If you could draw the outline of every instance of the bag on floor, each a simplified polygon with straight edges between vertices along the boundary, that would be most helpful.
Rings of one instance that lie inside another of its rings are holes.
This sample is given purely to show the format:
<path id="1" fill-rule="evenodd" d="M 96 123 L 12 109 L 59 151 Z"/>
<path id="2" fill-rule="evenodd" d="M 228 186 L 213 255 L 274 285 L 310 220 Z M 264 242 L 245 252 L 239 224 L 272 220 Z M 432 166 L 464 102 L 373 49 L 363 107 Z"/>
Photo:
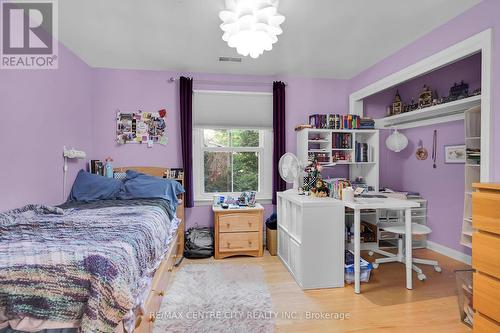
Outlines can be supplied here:
<path id="1" fill-rule="evenodd" d="M 185 243 L 184 256 L 191 259 L 202 258 L 208 258 L 214 255 L 214 246 L 213 229 L 208 227 L 192 227 L 187 230 L 185 237 Z"/>

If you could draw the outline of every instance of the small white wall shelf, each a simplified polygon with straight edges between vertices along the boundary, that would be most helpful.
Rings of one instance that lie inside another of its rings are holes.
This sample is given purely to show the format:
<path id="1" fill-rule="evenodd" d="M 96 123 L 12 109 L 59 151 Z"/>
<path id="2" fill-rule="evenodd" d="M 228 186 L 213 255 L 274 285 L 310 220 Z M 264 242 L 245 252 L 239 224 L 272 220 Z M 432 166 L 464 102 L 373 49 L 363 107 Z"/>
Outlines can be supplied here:
<path id="1" fill-rule="evenodd" d="M 403 129 L 429 125 L 445 122 L 464 119 L 464 112 L 469 109 L 481 105 L 481 96 L 477 95 L 447 103 L 437 105 L 413 111 L 378 119 L 375 120 L 375 127 L 381 129 L 392 128 Z"/>

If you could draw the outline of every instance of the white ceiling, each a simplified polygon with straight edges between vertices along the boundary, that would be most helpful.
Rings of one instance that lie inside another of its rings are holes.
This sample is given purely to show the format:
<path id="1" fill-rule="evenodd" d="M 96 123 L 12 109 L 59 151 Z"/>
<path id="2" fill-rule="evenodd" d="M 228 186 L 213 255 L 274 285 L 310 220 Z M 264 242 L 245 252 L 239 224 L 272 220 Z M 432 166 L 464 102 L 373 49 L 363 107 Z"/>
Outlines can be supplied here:
<path id="1" fill-rule="evenodd" d="M 218 56 L 239 56 L 221 40 L 220 20 L 217 13 L 224 8 L 224 0 L 59 0 L 60 31 L 59 35 L 62 42 L 91 66 L 108 68 L 172 70 L 200 72 L 242 74 L 293 75 L 348 79 L 374 64 L 442 24 L 480 2 L 482 0 L 281 0 L 279 10 L 287 19 L 282 25 L 284 32 L 273 49 L 255 60 L 247 56 L 242 63 L 219 63 Z"/>

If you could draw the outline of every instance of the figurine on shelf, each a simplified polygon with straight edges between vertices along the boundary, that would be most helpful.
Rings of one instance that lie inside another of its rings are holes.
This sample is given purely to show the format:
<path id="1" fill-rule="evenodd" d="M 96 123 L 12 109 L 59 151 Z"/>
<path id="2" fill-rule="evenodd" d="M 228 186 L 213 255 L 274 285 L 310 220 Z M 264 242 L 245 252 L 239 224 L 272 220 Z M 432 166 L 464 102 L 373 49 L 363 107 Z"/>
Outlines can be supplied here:
<path id="1" fill-rule="evenodd" d="M 304 182 L 302 188 L 303 192 L 309 192 L 314 186 L 317 180 L 320 175 L 320 166 L 316 159 L 314 157 L 310 160 L 309 160 L 307 165 L 305 169 L 303 170 L 306 172 L 306 176 L 304 176 Z"/>
<path id="2" fill-rule="evenodd" d="M 419 108 L 423 108 L 427 107 L 432 106 L 432 92 L 425 84 L 422 90 L 419 95 L 419 100 L 418 104 Z"/>
<path id="3" fill-rule="evenodd" d="M 317 197 L 325 197 L 329 196 L 329 189 L 321 178 L 322 177 L 318 177 L 316 180 L 316 181 L 313 188 L 311 188 L 311 195 Z"/>
<path id="4" fill-rule="evenodd" d="M 438 105 L 439 103 L 439 96 L 437 90 L 434 90 L 432 98 L 432 103 L 433 107 L 434 105 Z"/>
<path id="5" fill-rule="evenodd" d="M 412 98 L 410 107 L 410 111 L 414 111 L 418 109 L 418 103 L 414 101 L 414 99 Z"/>
<path id="6" fill-rule="evenodd" d="M 476 96 L 481 95 L 481 88 L 477 88 L 479 89 L 475 89 L 470 96 Z"/>
<path id="7" fill-rule="evenodd" d="M 449 98 L 448 96 L 449 101 L 453 101 L 461 99 L 468 97 L 468 95 L 469 85 L 462 80 L 460 84 L 454 83 L 454 84 L 450 89 Z"/>
<path id="8" fill-rule="evenodd" d="M 397 91 L 395 97 L 394 101 L 392 104 L 392 115 L 396 115 L 402 113 L 403 111 L 403 105 L 399 91 Z"/>
<path id="9" fill-rule="evenodd" d="M 311 196 L 318 197 L 327 197 L 329 194 L 329 190 L 327 186 L 323 180 L 320 173 L 321 171 L 321 167 L 317 160 L 314 159 L 309 161 L 305 169 L 306 175 L 304 178 L 304 183 L 301 189 L 305 193 L 310 193 Z"/>

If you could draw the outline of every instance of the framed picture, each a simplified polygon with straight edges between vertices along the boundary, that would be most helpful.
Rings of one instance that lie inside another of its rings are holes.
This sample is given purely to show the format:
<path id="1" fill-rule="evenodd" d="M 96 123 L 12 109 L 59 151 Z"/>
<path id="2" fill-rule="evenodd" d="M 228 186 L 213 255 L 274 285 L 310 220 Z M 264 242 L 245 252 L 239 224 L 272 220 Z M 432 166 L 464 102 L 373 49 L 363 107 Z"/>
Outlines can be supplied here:
<path id="1" fill-rule="evenodd" d="M 445 150 L 445 163 L 465 163 L 466 161 L 466 146 L 464 145 L 447 145 L 449 146 L 444 146 Z"/>

